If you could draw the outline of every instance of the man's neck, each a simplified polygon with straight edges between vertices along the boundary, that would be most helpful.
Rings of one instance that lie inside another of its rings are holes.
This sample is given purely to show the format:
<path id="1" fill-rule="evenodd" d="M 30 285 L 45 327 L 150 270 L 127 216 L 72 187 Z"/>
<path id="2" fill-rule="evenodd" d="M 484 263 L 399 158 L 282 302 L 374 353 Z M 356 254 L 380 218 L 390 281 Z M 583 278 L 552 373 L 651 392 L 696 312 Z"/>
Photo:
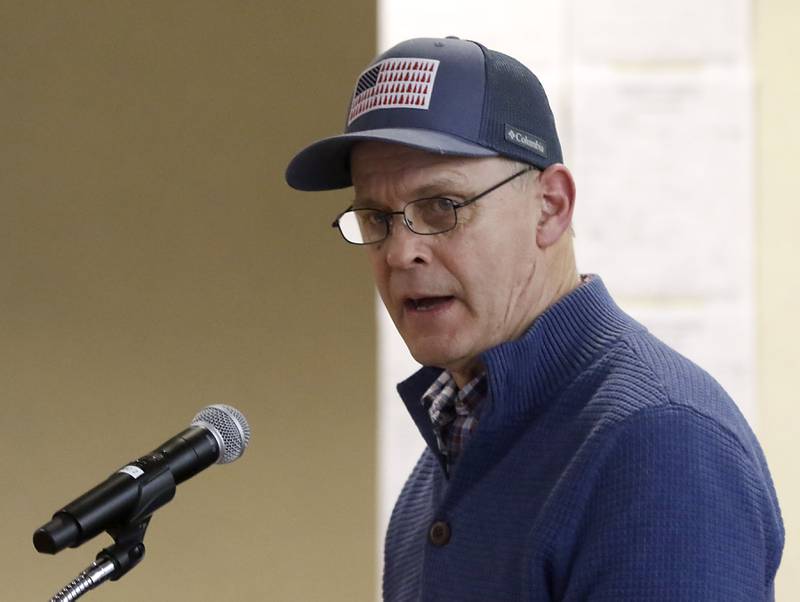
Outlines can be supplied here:
<path id="1" fill-rule="evenodd" d="M 467 384 L 479 375 L 483 374 L 485 370 L 484 366 L 479 361 L 462 369 L 458 369 L 448 370 L 456 385 L 459 389 L 463 389 Z"/>

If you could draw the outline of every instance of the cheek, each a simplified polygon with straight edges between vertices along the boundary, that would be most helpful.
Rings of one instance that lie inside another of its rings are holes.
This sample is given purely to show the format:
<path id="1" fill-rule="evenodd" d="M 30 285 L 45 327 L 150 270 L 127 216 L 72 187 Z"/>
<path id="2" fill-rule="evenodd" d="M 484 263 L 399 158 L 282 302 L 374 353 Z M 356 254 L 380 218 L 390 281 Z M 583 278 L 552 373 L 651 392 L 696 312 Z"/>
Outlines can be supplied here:
<path id="1" fill-rule="evenodd" d="M 509 278 L 514 279 L 524 278 L 531 270 L 539 254 L 539 249 L 536 241 L 537 227 L 534 214 L 527 213 L 522 217 L 518 217 L 516 221 L 512 221 L 513 227 L 509 228 L 500 248 L 496 250 L 498 257 L 502 256 L 503 269 L 507 272 Z"/>
<path id="2" fill-rule="evenodd" d="M 510 309 L 530 286 L 536 264 L 537 248 L 533 239 L 534 233 L 521 229 L 515 232 L 510 232 L 506 239 L 494 239 L 467 251 L 472 259 L 459 276 L 467 292 L 468 303 L 475 312 L 482 313 L 489 320 L 505 319 Z"/>

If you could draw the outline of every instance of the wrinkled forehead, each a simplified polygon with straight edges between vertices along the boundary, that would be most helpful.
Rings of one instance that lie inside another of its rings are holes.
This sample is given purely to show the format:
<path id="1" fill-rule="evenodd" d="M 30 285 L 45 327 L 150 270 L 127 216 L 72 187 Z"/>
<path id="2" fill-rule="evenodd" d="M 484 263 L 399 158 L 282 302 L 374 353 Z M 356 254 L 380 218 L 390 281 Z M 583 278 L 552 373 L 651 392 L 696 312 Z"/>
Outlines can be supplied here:
<path id="1" fill-rule="evenodd" d="M 479 183 L 496 174 L 505 174 L 509 169 L 509 161 L 500 157 L 476 158 L 437 154 L 402 145 L 369 141 L 355 145 L 350 156 L 352 180 L 357 198 L 393 196 L 414 197 L 431 196 L 448 192 L 469 192 Z"/>

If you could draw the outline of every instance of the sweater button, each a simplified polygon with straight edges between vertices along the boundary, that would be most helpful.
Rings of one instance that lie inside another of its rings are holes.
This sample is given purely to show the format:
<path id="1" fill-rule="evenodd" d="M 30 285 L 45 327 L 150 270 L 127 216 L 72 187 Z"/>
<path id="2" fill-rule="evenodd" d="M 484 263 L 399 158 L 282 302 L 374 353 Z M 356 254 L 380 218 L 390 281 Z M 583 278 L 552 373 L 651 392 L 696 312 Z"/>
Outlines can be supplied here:
<path id="1" fill-rule="evenodd" d="M 440 547 L 444 546 L 449 542 L 451 535 L 451 530 L 449 525 L 444 521 L 436 521 L 431 526 L 429 532 L 429 541 L 435 546 Z"/>

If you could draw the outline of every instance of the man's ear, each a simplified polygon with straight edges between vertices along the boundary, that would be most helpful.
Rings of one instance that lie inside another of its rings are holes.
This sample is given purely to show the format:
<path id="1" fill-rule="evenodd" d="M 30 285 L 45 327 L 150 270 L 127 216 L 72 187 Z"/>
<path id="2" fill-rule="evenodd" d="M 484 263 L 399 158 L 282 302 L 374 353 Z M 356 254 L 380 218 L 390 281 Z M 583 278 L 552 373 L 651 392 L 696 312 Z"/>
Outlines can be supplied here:
<path id="1" fill-rule="evenodd" d="M 537 229 L 536 237 L 537 245 L 541 248 L 548 248 L 560 240 L 561 236 L 570 229 L 576 193 L 574 181 L 570 172 L 563 164 L 558 163 L 550 166 L 540 173 L 539 179 L 542 201 L 541 214 Z"/>

